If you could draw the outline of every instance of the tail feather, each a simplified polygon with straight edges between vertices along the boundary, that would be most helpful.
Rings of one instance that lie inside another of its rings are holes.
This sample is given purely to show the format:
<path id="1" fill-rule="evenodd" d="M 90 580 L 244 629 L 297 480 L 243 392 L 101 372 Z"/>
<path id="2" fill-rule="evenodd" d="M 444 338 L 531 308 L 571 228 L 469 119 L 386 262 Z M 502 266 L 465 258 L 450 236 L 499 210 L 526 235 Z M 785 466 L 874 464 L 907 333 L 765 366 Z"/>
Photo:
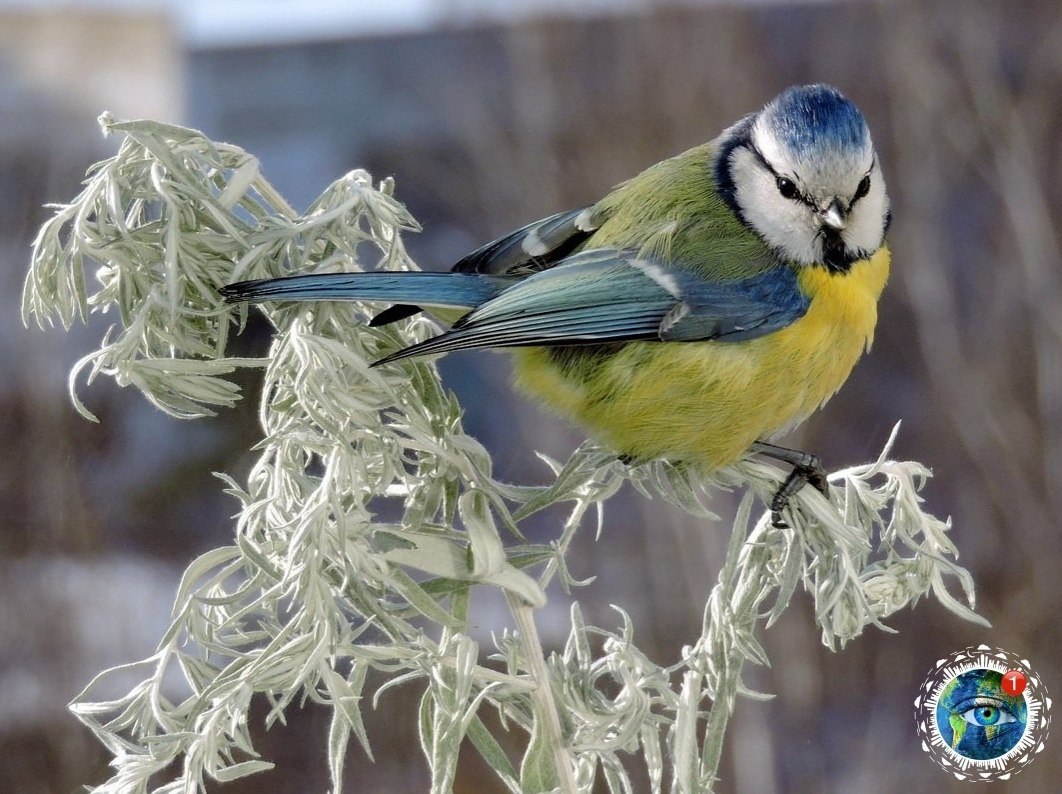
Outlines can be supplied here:
<path id="1" fill-rule="evenodd" d="M 410 272 L 384 272 L 317 274 L 238 282 L 221 288 L 220 292 L 228 303 L 272 301 L 357 300 L 461 308 L 473 308 L 494 297 L 514 282 L 512 278 L 464 273 L 436 273 L 414 271 Z"/>

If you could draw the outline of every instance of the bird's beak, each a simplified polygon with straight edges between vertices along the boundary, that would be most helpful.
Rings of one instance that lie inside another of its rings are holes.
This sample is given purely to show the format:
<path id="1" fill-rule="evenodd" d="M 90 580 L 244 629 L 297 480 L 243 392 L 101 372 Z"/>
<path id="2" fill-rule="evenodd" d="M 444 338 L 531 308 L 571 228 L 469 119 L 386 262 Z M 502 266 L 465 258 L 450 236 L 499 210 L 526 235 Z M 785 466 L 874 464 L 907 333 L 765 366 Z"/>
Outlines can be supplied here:
<path id="1" fill-rule="evenodd" d="M 820 212 L 820 216 L 823 223 L 826 227 L 834 231 L 841 231 L 845 229 L 847 224 L 847 211 L 836 197 L 834 198 L 828 206 Z"/>

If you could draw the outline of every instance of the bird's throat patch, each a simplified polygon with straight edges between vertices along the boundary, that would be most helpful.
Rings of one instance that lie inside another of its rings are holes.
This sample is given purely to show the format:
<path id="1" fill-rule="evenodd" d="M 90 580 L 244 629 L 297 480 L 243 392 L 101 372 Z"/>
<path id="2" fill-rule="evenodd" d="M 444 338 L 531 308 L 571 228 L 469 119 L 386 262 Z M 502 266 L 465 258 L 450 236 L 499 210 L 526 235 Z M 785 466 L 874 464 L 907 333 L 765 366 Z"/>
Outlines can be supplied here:
<path id="1" fill-rule="evenodd" d="M 825 227 L 822 232 L 823 238 L 823 262 L 828 271 L 833 274 L 847 274 L 851 269 L 853 263 L 862 257 L 861 252 L 850 252 L 839 232 Z"/>

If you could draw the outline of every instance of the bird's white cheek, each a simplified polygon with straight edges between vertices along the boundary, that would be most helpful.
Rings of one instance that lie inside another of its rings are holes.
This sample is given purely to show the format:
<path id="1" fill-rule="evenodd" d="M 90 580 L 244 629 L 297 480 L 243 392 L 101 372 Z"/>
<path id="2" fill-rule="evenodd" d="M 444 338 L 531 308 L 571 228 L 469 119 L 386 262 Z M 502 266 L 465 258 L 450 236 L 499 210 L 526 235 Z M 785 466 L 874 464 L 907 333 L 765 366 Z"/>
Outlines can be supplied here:
<path id="1" fill-rule="evenodd" d="M 888 209 L 884 185 L 879 182 L 853 209 L 844 238 L 848 248 L 861 250 L 869 253 L 878 249 L 883 242 L 885 219 Z"/>
<path id="2" fill-rule="evenodd" d="M 821 249 L 816 240 L 818 228 L 811 213 L 806 206 L 780 195 L 773 175 L 764 169 L 747 150 L 737 149 L 731 162 L 735 185 L 735 197 L 745 220 L 770 246 L 778 250 L 785 258 L 806 264 L 813 264 L 821 259 Z"/>
<path id="3" fill-rule="evenodd" d="M 793 201 L 780 196 L 773 182 L 757 191 L 755 207 L 746 213 L 747 220 L 769 245 L 778 250 L 787 258 L 806 264 L 814 263 L 821 258 L 821 251 L 816 242 L 817 228 L 807 208 Z"/>
<path id="4" fill-rule="evenodd" d="M 843 238 L 848 249 L 872 252 L 879 247 L 881 239 L 881 224 L 878 219 L 867 214 L 854 214 L 850 217 L 848 227 Z"/>

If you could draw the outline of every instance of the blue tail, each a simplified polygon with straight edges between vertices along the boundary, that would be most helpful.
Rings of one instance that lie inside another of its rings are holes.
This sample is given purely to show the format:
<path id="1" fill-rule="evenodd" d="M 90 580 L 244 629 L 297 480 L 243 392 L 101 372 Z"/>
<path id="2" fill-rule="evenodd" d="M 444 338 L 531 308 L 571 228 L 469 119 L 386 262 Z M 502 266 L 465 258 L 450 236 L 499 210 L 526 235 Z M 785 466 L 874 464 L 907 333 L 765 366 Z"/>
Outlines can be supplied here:
<path id="1" fill-rule="evenodd" d="M 270 300 L 292 301 L 357 300 L 461 308 L 474 308 L 494 297 L 515 282 L 514 278 L 465 273 L 401 272 L 378 272 L 343 273 L 296 276 L 239 282 L 223 287 L 220 291 L 227 302 L 260 302 Z"/>

